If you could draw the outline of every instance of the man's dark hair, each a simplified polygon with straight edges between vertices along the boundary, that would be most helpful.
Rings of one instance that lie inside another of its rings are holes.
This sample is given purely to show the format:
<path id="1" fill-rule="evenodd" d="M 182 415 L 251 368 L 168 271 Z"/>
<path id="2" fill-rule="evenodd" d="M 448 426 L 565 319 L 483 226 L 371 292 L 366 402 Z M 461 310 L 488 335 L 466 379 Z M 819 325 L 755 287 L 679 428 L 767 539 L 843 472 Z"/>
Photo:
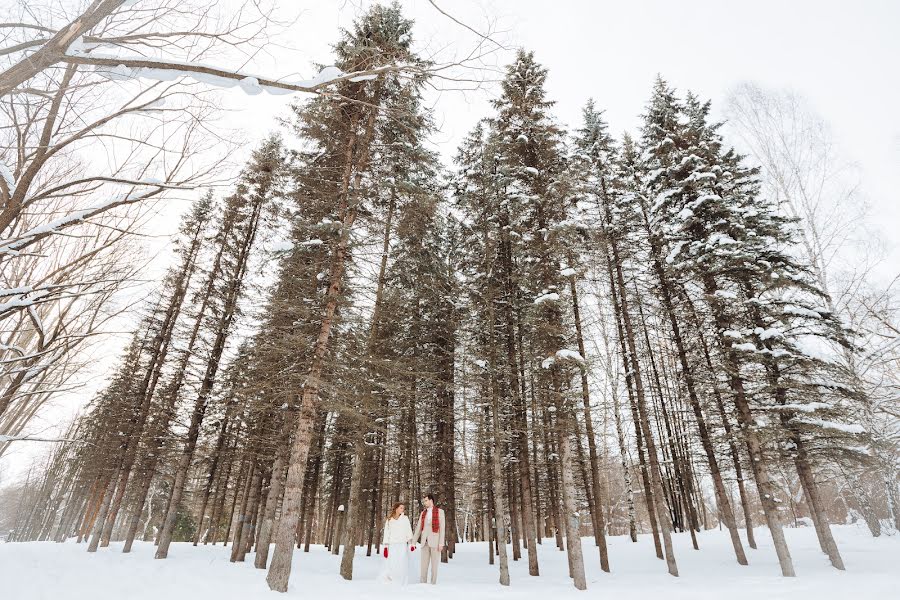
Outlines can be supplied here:
<path id="1" fill-rule="evenodd" d="M 433 503 L 435 502 L 435 498 L 434 494 L 429 492 L 430 493 L 426 493 L 423 495 L 423 499 L 426 498 L 430 499 Z"/>

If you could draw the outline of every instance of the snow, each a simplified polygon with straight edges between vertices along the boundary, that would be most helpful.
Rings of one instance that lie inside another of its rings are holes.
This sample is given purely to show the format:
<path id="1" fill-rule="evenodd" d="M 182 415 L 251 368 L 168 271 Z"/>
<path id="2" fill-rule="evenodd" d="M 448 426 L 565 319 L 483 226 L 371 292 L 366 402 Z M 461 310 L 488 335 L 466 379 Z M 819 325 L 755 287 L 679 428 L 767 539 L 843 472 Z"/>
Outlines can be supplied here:
<path id="1" fill-rule="evenodd" d="M 541 304 L 545 302 L 558 301 L 560 297 L 558 293 L 553 292 L 549 293 L 546 293 L 539 296 L 533 301 L 535 305 Z"/>
<path id="2" fill-rule="evenodd" d="M 246 77 L 238 82 L 238 86 L 246 93 L 249 95 L 256 95 L 262 93 L 263 90 L 259 83 L 258 79 L 254 77 Z"/>
<path id="3" fill-rule="evenodd" d="M 261 85 L 258 80 L 271 78 L 235 72 L 242 79 L 237 79 L 209 73 L 198 72 L 191 69 L 201 67 L 224 71 L 228 71 L 218 66 L 192 62 L 186 62 L 163 59 L 153 59 L 160 67 L 155 68 L 145 67 L 130 68 L 122 63 L 114 67 L 102 66 L 96 68 L 99 74 L 114 80 L 141 78 L 162 81 L 173 81 L 181 77 L 191 78 L 198 82 L 215 87 L 226 88 L 238 87 L 248 94 L 255 95 L 265 91 L 273 95 L 290 94 L 294 91 L 267 85 Z M 335 66 L 326 66 L 312 79 L 293 81 L 281 81 L 286 84 L 304 88 L 313 88 L 348 75 Z M 109 55 L 92 52 L 91 56 L 95 58 L 114 60 L 128 60 L 128 57 Z M 351 78 L 354 82 L 373 78 L 378 75 L 362 74 Z M 67 53 L 76 55 L 82 52 L 82 46 L 76 46 Z"/>
<path id="4" fill-rule="evenodd" d="M 846 433 L 855 434 L 865 433 L 865 429 L 861 426 L 857 424 L 849 424 L 809 417 L 791 419 L 800 423 L 822 427 L 828 429 L 832 429 Z"/>
<path id="5" fill-rule="evenodd" d="M 742 339 L 742 333 L 736 330 L 726 330 L 723 332 L 723 336 L 728 338 L 737 339 Z"/>
<path id="6" fill-rule="evenodd" d="M 0 296 L 19 295 L 26 294 L 35 290 L 32 286 L 20 286 L 13 288 L 4 288 L 0 289 Z"/>
<path id="7" fill-rule="evenodd" d="M 299 245 L 304 246 L 318 246 L 324 244 L 324 242 L 320 239 L 312 239 L 300 243 Z"/>
<path id="8" fill-rule="evenodd" d="M 852 388 L 844 384 L 831 380 L 817 380 L 810 382 L 814 385 L 826 388 L 844 391 L 850 393 L 854 391 Z"/>
<path id="9" fill-rule="evenodd" d="M 34 292 L 28 292 L 21 294 L 18 298 L 14 298 L 1 303 L 0 304 L 0 315 L 10 310 L 25 307 L 30 307 L 50 294 L 50 290 L 38 290 Z M 28 298 L 24 297 L 29 294 L 31 294 Z M 1 295 L 5 296 L 8 294 L 3 294 Z"/>
<path id="10" fill-rule="evenodd" d="M 75 439 L 59 438 L 51 438 L 37 437 L 29 435 L 12 436 L 10 435 L 0 435 L 0 443 L 14 442 L 19 441 L 47 442 L 49 443 L 60 442 L 83 443 L 83 442 Z M 2 567 L 0 567 L 0 581 L 2 581 Z M 38 370 L 42 370 L 43 367 L 38 369 Z"/>
<path id="11" fill-rule="evenodd" d="M 566 349 L 560 349 L 555 354 L 556 358 L 560 360 L 570 360 L 576 362 L 581 365 L 585 365 L 585 360 L 580 353 L 574 350 Z"/>
<path id="12" fill-rule="evenodd" d="M 820 402 L 812 402 L 805 404 L 785 404 L 771 407 L 772 410 L 794 411 L 807 413 L 811 413 L 820 409 L 826 409 L 832 407 L 829 404 Z"/>
<path id="13" fill-rule="evenodd" d="M 794 346 L 804 355 L 814 360 L 826 362 L 832 362 L 835 358 L 820 338 L 813 336 L 804 336 L 794 336 L 792 339 Z"/>
<path id="14" fill-rule="evenodd" d="M 18 235 L 16 239 L 6 243 L 0 247 L 0 254 L 7 253 L 16 253 L 17 250 L 28 243 L 34 238 L 46 234 L 53 233 L 62 228 L 84 219 L 89 216 L 105 209 L 117 203 L 129 202 L 133 199 L 129 196 L 118 198 L 113 198 L 89 208 L 81 210 L 74 211 L 62 217 L 37 226 L 29 230 Z"/>
<path id="15" fill-rule="evenodd" d="M 690 206 L 695 209 L 704 203 L 711 200 L 716 201 L 722 200 L 720 196 L 716 194 L 707 194 L 701 196 L 694 201 L 690 203 Z M 691 178 L 695 180 L 699 180 L 710 177 L 715 179 L 715 175 L 711 173 L 701 174 L 695 174 Z"/>
<path id="16" fill-rule="evenodd" d="M 737 244 L 738 242 L 729 235 L 725 233 L 715 233 L 708 237 L 707 246 L 724 246 Z"/>
<path id="17" fill-rule="evenodd" d="M 372 80 L 376 79 L 379 76 L 376 74 L 369 74 L 365 75 L 361 75 L 350 78 L 349 81 L 354 82 L 358 82 Z"/>
<path id="18" fill-rule="evenodd" d="M 781 328 L 771 327 L 765 329 L 759 328 L 755 329 L 754 332 L 762 340 L 776 339 L 784 336 L 784 332 Z"/>
<path id="19" fill-rule="evenodd" d="M 4 162 L 0 161 L 0 176 L 5 182 L 8 189 L 11 194 L 15 187 L 15 181 L 12 172 Z"/>
<path id="20" fill-rule="evenodd" d="M 678 193 L 678 189 L 673 188 L 665 191 L 659 194 L 658 195 L 650 209 L 650 214 L 655 213 L 659 210 L 669 197 L 673 196 L 674 194 Z M 652 181 L 654 175 L 651 173 L 649 177 Z"/>
<path id="21" fill-rule="evenodd" d="M 274 253 L 283 252 L 287 252 L 293 249 L 294 245 L 291 241 L 287 240 L 273 242 L 269 250 Z"/>
<path id="22" fill-rule="evenodd" d="M 229 563 L 230 547 L 173 543 L 167 560 L 153 560 L 154 544 L 137 541 L 131 554 L 121 554 L 121 541 L 90 555 L 83 544 L 43 542 L 0 544 L 0 575 L 4 598 L 28 600 L 195 600 L 206 598 L 224 600 L 348 598 L 395 600 L 402 598 L 509 600 L 612 598 L 619 600 L 687 599 L 694 600 L 834 600 L 852 598 L 875 600 L 894 598 L 900 583 L 900 536 L 871 537 L 863 525 L 842 525 L 832 527 L 847 568 L 844 572 L 833 569 L 818 548 L 814 528 L 787 528 L 785 532 L 798 575 L 794 578 L 781 577 L 769 535 L 763 527 L 756 530 L 758 550 L 747 549 L 750 566 L 738 566 L 733 559 L 727 534 L 714 530 L 698 534 L 699 551 L 692 550 L 688 534 L 672 535 L 681 576 L 675 579 L 666 573 L 665 563 L 655 558 L 650 535 L 640 535 L 638 543 L 631 543 L 627 536 L 608 537 L 611 573 L 601 573 L 593 538 L 582 538 L 588 593 L 575 590 L 567 575 L 566 553 L 558 551 L 550 538 L 538 547 L 541 577 L 528 577 L 528 560 L 510 561 L 510 587 L 499 586 L 497 565 L 488 565 L 486 543 L 462 543 L 450 563 L 440 565 L 437 586 L 414 584 L 399 590 L 375 581 L 384 559 L 358 550 L 354 562 L 354 581 L 344 581 L 339 574 L 340 559 L 320 546 L 312 546 L 309 554 L 295 549 L 292 580 L 285 596 L 268 591 L 265 571 L 253 568 L 253 552 L 241 563 Z M 417 581 L 415 552 L 410 582 Z"/>
<path id="23" fill-rule="evenodd" d="M 576 274 L 576 270 L 572 268 L 565 268 L 560 271 L 560 275 L 564 277 L 568 277 L 572 276 Z"/>
<path id="24" fill-rule="evenodd" d="M 686 245 L 688 242 L 684 240 L 675 243 L 664 261 L 668 264 L 672 264 L 681 251 L 684 245 Z"/>
<path id="25" fill-rule="evenodd" d="M 739 351 L 755 352 L 757 349 L 754 344 L 749 342 L 744 342 L 746 343 L 734 344 L 733 343 L 732 348 Z"/>
<path id="26" fill-rule="evenodd" d="M 793 305 L 788 305 L 783 308 L 783 314 L 807 317 L 811 318 L 820 319 L 821 317 L 820 313 L 816 312 L 816 311 Z"/>
<path id="27" fill-rule="evenodd" d="M 78 55 L 85 55 L 91 50 L 100 46 L 99 43 L 84 42 L 84 36 L 81 36 L 72 41 L 72 43 L 67 47 L 66 54 L 77 56 Z"/>

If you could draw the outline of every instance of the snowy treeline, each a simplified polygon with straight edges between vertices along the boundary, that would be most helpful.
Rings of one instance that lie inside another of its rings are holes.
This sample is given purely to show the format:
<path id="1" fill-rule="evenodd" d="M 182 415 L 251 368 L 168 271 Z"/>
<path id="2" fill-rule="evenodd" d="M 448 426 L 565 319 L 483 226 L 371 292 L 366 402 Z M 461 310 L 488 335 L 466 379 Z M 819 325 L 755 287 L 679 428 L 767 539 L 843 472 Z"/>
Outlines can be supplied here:
<path id="1" fill-rule="evenodd" d="M 768 527 L 783 576 L 795 575 L 783 528 L 811 522 L 821 549 L 836 569 L 845 568 L 829 524 L 862 517 L 874 536 L 900 527 L 897 387 L 900 327 L 890 293 L 864 293 L 837 304 L 809 224 L 767 194 L 771 175 L 731 148 L 705 101 L 660 79 L 653 84 L 639 130 L 618 140 L 609 134 L 599 106 L 588 100 L 580 124 L 568 132 L 556 120 L 544 86 L 549 73 L 525 50 L 507 67 L 491 114 L 478 122 L 459 148 L 453 165 L 442 165 L 427 141 L 435 128 L 422 94 L 430 78 L 428 60 L 416 54 L 412 22 L 395 5 L 370 9 L 336 43 L 333 75 L 322 93 L 295 101 L 286 131 L 261 143 L 227 195 L 204 194 L 181 220 L 173 263 L 155 292 L 141 304 L 142 318 L 108 383 L 19 493 L 12 540 L 76 538 L 94 552 L 114 541 L 157 540 L 156 558 L 166 558 L 172 542 L 229 543 L 232 561 L 251 553 L 272 589 L 286 591 L 294 546 L 321 544 L 341 557 L 340 574 L 352 580 L 355 551 L 378 552 L 384 516 L 394 501 L 405 501 L 414 517 L 422 492 L 434 491 L 449 520 L 445 562 L 467 541 L 491 541 L 501 584 L 510 585 L 509 560 L 525 559 L 531 576 L 539 576 L 538 544 L 565 548 L 574 587 L 586 588 L 585 559 L 616 569 L 605 538 L 649 532 L 671 575 L 679 575 L 673 535 L 688 536 L 696 549 L 700 530 L 725 528 L 737 564 L 747 564 L 756 526 Z M 36 311 L 35 269 L 9 266 L 28 242 L 63 226 L 43 224 L 9 239 L 4 268 L 23 277 L 4 302 L 32 338 L 47 327 Z M 198 182 L 175 173 L 148 184 L 159 157 L 131 176 L 97 178 L 155 193 Z M 19 165 L 4 179 L 7 207 L 24 176 Z M 65 285 L 97 285 L 104 278 L 66 275 Z M 78 180 L 65 184 L 95 195 L 98 185 Z M 100 227 L 84 210 L 75 219 L 83 228 Z M 39 362 L 43 345 L 14 360 Z M 0 449 L 22 429 L 1 429 Z M 108 261 L 118 269 L 135 268 L 126 260 Z"/>

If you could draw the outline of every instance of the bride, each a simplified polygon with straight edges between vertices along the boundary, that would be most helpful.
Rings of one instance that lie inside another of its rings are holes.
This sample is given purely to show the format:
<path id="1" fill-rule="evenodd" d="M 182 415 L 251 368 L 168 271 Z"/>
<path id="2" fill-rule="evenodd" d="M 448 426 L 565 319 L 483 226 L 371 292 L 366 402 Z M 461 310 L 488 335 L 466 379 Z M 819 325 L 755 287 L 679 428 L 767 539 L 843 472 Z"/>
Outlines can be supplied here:
<path id="1" fill-rule="evenodd" d="M 395 503 L 386 519 L 382 543 L 384 548 L 383 553 L 386 558 L 385 566 L 380 577 L 382 581 L 396 585 L 406 585 L 408 581 L 408 554 L 412 537 L 412 531 L 409 519 L 405 514 L 405 507 L 403 503 Z"/>

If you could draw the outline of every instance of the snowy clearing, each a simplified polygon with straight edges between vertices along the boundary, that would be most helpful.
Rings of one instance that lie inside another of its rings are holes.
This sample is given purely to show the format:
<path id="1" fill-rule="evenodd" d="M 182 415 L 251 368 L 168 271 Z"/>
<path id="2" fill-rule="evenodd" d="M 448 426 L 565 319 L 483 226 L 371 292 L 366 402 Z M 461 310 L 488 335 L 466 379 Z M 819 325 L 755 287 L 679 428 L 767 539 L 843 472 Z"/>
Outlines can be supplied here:
<path id="1" fill-rule="evenodd" d="M 609 537 L 612 574 L 602 574 L 592 538 L 583 538 L 588 592 L 575 591 L 566 577 L 566 556 L 547 538 L 539 550 L 541 577 L 528 577 L 526 558 L 510 565 L 512 586 L 503 589 L 497 582 L 497 568 L 486 563 L 486 543 L 459 544 L 456 559 L 440 566 L 438 586 L 411 585 L 397 592 L 374 580 L 383 560 L 380 556 L 365 557 L 363 552 L 357 552 L 354 582 L 343 581 L 338 574 L 340 558 L 315 545 L 309 554 L 295 552 L 294 573 L 286 598 L 368 598 L 423 597 L 452 600 L 598 598 L 622 600 L 655 598 L 700 600 L 707 599 L 821 600 L 855 598 L 870 600 L 897 598 L 900 591 L 900 536 L 872 538 L 863 526 L 837 526 L 833 529 L 847 566 L 847 572 L 835 571 L 818 549 L 813 528 L 786 529 L 798 576 L 794 579 L 781 578 L 766 530 L 757 529 L 758 550 L 749 550 L 750 567 L 740 567 L 734 562 L 727 536 L 715 530 L 699 535 L 700 551 L 691 550 L 687 534 L 674 535 L 681 578 L 671 578 L 665 571 L 665 564 L 654 557 L 651 538 L 643 534 L 635 545 L 625 536 Z M 265 571 L 253 569 L 251 553 L 244 564 L 229 564 L 229 552 L 220 546 L 193 547 L 186 543 L 173 543 L 168 560 L 153 560 L 153 544 L 137 542 L 131 555 L 120 554 L 120 542 L 92 556 L 72 541 L 62 544 L 41 542 L 0 544 L 0 577 L 4 597 L 25 600 L 196 600 L 206 598 L 241 600 L 282 597 L 266 588 Z"/>

